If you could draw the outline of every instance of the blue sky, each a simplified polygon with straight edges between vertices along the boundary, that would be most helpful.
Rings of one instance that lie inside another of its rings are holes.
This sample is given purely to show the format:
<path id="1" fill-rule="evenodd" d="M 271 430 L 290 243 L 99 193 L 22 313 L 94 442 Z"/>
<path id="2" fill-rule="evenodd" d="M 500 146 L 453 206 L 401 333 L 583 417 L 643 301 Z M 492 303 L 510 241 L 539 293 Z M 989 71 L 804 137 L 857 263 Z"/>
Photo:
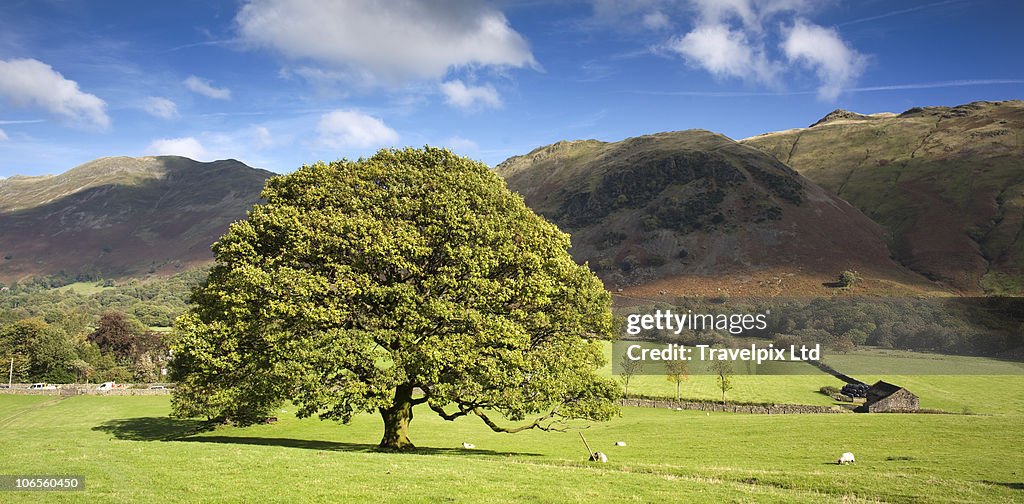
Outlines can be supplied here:
<path id="1" fill-rule="evenodd" d="M 386 146 L 444 145 L 490 165 L 557 140 L 593 138 L 609 141 L 660 131 L 705 128 L 738 139 L 768 131 L 806 126 L 837 107 L 861 112 L 902 111 L 912 107 L 1024 98 L 1024 1 L 964 1 L 664 0 L 551 2 L 533 1 L 414 0 L 329 2 L 324 0 L 146 1 L 5 0 L 0 6 L 0 177 L 57 173 L 101 156 L 179 154 L 202 160 L 232 158 L 281 173 L 315 161 L 366 156 Z"/>

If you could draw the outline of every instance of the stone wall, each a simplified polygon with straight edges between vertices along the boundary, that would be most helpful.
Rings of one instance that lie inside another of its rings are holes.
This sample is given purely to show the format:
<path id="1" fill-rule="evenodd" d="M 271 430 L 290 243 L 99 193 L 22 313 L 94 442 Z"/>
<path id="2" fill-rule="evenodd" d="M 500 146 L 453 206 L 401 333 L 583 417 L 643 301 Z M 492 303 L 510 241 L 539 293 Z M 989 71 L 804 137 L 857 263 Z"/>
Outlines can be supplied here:
<path id="1" fill-rule="evenodd" d="M 821 406 L 790 404 L 724 404 L 717 402 L 684 401 L 678 402 L 673 400 L 661 399 L 630 398 L 619 400 L 620 406 L 693 410 L 712 412 L 725 412 L 755 414 L 814 414 L 851 413 L 850 409 L 839 406 Z"/>
<path id="2" fill-rule="evenodd" d="M 23 395 L 64 396 L 87 395 L 128 396 L 149 396 L 170 395 L 171 389 L 144 389 L 122 388 L 107 390 L 97 390 L 98 385 L 61 385 L 56 389 L 42 389 L 14 388 L 10 389 L 4 388 L 0 388 L 0 394 Z"/>

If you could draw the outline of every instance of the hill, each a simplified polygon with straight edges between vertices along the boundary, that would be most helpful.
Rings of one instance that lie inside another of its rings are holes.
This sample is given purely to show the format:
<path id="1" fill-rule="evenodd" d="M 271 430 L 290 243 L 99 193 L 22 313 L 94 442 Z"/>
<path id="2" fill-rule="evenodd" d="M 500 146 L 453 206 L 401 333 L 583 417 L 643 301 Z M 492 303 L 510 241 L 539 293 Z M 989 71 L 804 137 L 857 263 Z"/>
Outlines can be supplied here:
<path id="1" fill-rule="evenodd" d="M 245 213 L 258 199 L 265 180 L 274 174 L 231 160 L 203 163 L 176 156 L 134 158 L 116 157 L 102 158 L 79 166 L 60 175 L 36 177 L 15 176 L 0 182 L 0 281 L 10 282 L 40 275 L 59 275 L 115 278 L 175 269 L 212 260 L 210 246 L 226 230 L 228 223 L 245 217 Z"/>
<path id="2" fill-rule="evenodd" d="M 637 137 L 610 144 L 594 140 L 557 143 L 505 161 L 496 167 L 511 189 L 521 194 L 528 205 L 572 235 L 574 259 L 588 261 L 610 289 L 643 296 L 696 294 L 793 295 L 822 295 L 839 291 L 827 285 L 843 270 L 856 270 L 863 279 L 857 293 L 909 293 L 936 292 L 935 286 L 891 260 L 883 229 L 849 205 L 770 156 L 709 131 L 692 130 Z"/>
<path id="3" fill-rule="evenodd" d="M 838 110 L 809 127 L 766 134 L 746 139 L 740 143 L 766 152 L 852 204 L 888 230 L 892 250 L 903 265 L 967 294 L 1024 294 L 1024 111 L 1023 101 L 978 102 L 952 107 L 913 108 L 902 113 L 864 115 Z"/>

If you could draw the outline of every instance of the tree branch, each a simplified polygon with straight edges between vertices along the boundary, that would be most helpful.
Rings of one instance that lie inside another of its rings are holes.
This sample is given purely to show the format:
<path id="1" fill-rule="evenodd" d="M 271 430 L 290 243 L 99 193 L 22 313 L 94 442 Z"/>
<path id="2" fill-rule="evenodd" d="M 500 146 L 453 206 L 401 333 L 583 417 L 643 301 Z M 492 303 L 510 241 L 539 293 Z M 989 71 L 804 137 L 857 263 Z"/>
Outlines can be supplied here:
<path id="1" fill-rule="evenodd" d="M 553 431 L 564 432 L 566 428 L 556 427 L 557 424 L 562 423 L 558 420 L 553 420 L 544 426 L 545 421 L 558 417 L 557 408 L 546 415 L 535 420 L 531 424 L 510 428 L 500 426 L 493 421 L 479 408 L 473 408 L 472 412 L 480 418 L 492 431 L 502 433 L 516 433 L 533 429 L 538 429 L 544 431 Z"/>
<path id="2" fill-rule="evenodd" d="M 445 411 L 443 407 L 431 404 L 429 407 L 439 415 L 442 419 L 449 421 L 453 421 L 458 418 L 466 415 L 473 412 L 473 408 L 466 408 L 461 405 L 459 411 L 449 414 Z"/>

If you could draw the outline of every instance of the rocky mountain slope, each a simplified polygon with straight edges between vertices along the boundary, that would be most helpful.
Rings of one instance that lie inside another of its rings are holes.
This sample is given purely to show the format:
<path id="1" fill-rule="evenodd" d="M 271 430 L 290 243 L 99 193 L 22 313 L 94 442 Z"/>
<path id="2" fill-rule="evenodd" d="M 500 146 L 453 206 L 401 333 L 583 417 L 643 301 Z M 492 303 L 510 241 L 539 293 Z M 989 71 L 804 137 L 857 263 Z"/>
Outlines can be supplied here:
<path id="1" fill-rule="evenodd" d="M 766 134 L 746 139 L 740 143 L 764 151 L 854 205 L 887 229 L 892 250 L 901 264 L 965 293 L 1024 295 L 1024 101 L 1004 102 L 977 102 L 961 106 L 913 108 L 902 113 L 863 115 L 840 110 L 832 113 L 810 127 Z"/>
<path id="2" fill-rule="evenodd" d="M 82 165 L 60 175 L 37 177 L 16 176 L 0 181 L 0 281 L 9 282 L 40 275 L 88 275 L 107 278 L 163 271 L 212 260 L 210 246 L 226 229 L 230 222 L 244 218 L 246 210 L 257 201 L 265 180 L 274 174 L 264 170 L 254 169 L 234 160 L 201 163 L 183 157 L 163 156 L 138 158 L 118 157 L 102 158 Z"/>
<path id="3" fill-rule="evenodd" d="M 573 236 L 573 256 L 579 261 L 587 261 L 611 289 L 645 295 L 734 294 L 821 294 L 838 291 L 828 286 L 842 270 L 856 270 L 863 279 L 859 292 L 929 292 L 937 287 L 893 261 L 887 248 L 885 230 L 856 209 L 770 156 L 709 131 L 691 130 L 638 137 L 611 144 L 593 140 L 556 143 L 507 160 L 496 167 L 511 189 L 523 195 L 527 204 Z"/>

